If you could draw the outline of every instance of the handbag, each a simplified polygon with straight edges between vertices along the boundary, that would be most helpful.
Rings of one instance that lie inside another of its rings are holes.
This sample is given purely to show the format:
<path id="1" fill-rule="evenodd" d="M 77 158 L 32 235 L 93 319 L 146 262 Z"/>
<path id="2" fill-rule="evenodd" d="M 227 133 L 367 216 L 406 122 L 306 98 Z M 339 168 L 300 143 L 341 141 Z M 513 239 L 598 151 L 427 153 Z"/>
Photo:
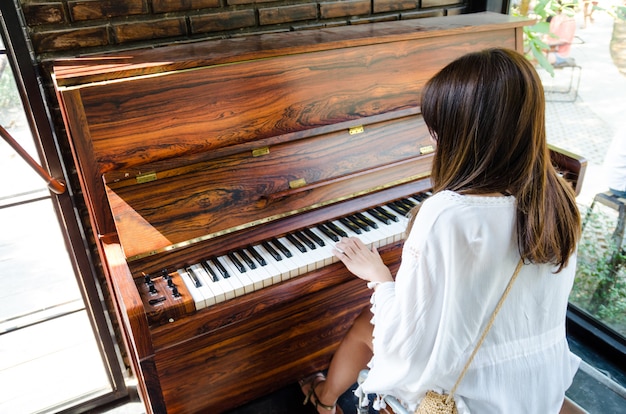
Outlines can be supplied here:
<path id="1" fill-rule="evenodd" d="M 488 332 L 493 324 L 496 316 L 503 304 L 503 303 L 520 271 L 524 261 L 520 259 L 512 276 L 499 301 L 494 310 L 473 351 L 451 390 L 448 394 L 441 394 L 433 390 L 429 390 L 424 397 L 413 414 L 457 414 L 458 412 L 453 396 L 459 384 L 466 373 L 475 355 L 486 337 Z"/>

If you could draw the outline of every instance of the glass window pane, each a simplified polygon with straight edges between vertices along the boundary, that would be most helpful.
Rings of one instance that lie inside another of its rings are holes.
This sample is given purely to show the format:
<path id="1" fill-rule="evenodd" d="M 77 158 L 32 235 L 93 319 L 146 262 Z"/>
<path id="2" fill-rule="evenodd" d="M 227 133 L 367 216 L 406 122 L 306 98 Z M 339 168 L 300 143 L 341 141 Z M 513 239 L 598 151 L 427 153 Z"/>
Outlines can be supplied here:
<path id="1" fill-rule="evenodd" d="M 59 230 L 59 224 L 50 200 L 46 199 L 36 202 L 0 209 L 0 261 L 2 272 L 2 283 L 3 287 L 0 291 L 0 321 L 11 319 L 73 301 L 83 301 L 67 253 L 66 246 Z"/>
<path id="2" fill-rule="evenodd" d="M 16 86 L 15 80 L 6 54 L 0 52 L 0 124 L 28 153 L 33 159 L 40 163 L 35 146 Z M 2 179 L 0 187 L 0 204 L 8 198 L 14 195 L 23 194 L 46 188 L 46 183 L 19 155 L 3 138 L 0 142 L 0 175 Z M 4 52 L 4 47 L 0 45 L 0 51 Z"/>
<path id="3" fill-rule="evenodd" d="M 618 226 L 620 218 L 618 211 L 596 201 L 591 211 L 587 210 L 586 221 L 582 239 L 579 247 L 577 275 L 573 290 L 569 301 L 626 338 L 626 253 L 623 248 L 623 234 L 619 234 Z"/>
<path id="4" fill-rule="evenodd" d="M 0 145 L 0 279 L 3 288 L 0 292 L 0 406 L 0 413 L 29 413 L 49 410 L 53 412 L 112 392 L 111 379 L 105 365 L 96 336 L 88 316 L 57 216 L 46 183 L 16 151 L 2 139 Z M 17 89 L 17 85 L 3 47 L 0 45 L 0 124 L 36 162 L 40 163 L 35 144 Z"/>
<path id="5" fill-rule="evenodd" d="M 0 409 L 0 413 L 26 414 L 41 412 L 45 409 L 69 403 L 79 397 L 83 399 L 97 396 L 110 391 L 108 380 L 94 336 L 90 330 L 86 312 L 84 310 L 0 336 Z M 49 412 L 59 411 L 55 409 Z"/>

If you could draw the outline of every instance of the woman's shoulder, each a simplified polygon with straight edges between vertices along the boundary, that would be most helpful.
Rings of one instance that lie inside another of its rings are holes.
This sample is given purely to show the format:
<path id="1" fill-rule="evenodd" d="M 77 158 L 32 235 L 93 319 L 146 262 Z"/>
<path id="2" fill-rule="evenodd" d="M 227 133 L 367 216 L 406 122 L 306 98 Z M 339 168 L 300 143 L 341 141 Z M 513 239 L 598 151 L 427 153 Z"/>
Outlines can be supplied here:
<path id="1" fill-rule="evenodd" d="M 502 219 L 514 215 L 515 209 L 515 198 L 511 196 L 495 196 L 464 195 L 447 190 L 436 193 L 424 201 L 417 215 L 414 225 L 418 225 L 422 229 L 435 230 L 442 227 L 452 232 L 452 228 L 466 229 L 471 227 L 471 223 L 480 222 L 489 217 L 493 218 L 498 217 Z"/>
<path id="2" fill-rule="evenodd" d="M 515 199 L 513 196 L 469 195 L 460 194 L 449 190 L 444 190 L 436 193 L 424 201 L 421 209 L 433 210 L 441 212 L 449 209 L 475 207 L 508 206 L 515 205 Z"/>

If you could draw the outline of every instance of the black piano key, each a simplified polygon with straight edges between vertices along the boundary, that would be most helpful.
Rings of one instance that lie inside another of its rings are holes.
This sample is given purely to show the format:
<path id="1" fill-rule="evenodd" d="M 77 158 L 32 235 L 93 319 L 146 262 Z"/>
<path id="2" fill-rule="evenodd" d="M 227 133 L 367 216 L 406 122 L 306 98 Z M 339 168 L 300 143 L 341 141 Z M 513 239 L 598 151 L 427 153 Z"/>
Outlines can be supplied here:
<path id="1" fill-rule="evenodd" d="M 384 208 L 382 207 L 375 207 L 376 210 L 385 216 L 389 219 L 393 221 L 397 222 L 399 221 L 398 217 Z"/>
<path id="2" fill-rule="evenodd" d="M 201 263 L 203 267 L 207 272 L 211 278 L 212 281 L 214 282 L 218 282 L 219 280 L 218 276 L 208 262 L 204 261 Z"/>
<path id="3" fill-rule="evenodd" d="M 296 231 L 294 234 L 305 246 L 312 250 L 313 250 L 317 249 L 317 245 L 310 240 L 304 233 L 300 231 Z"/>
<path id="4" fill-rule="evenodd" d="M 371 227 L 375 229 L 378 228 L 378 224 L 373 220 L 366 216 L 360 212 L 356 213 L 353 215 L 359 220 L 364 222 Z"/>
<path id="5" fill-rule="evenodd" d="M 223 278 L 228 278 L 231 276 L 219 260 L 218 258 L 212 258 L 211 261 L 219 271 Z"/>
<path id="6" fill-rule="evenodd" d="M 307 252 L 307 250 L 305 246 L 293 235 L 291 234 L 287 234 L 286 237 L 300 252 L 305 253 Z"/>
<path id="7" fill-rule="evenodd" d="M 254 246 L 249 246 L 247 249 L 256 261 L 262 266 L 266 266 L 268 264 L 267 263 L 264 258 L 260 255 Z"/>
<path id="8" fill-rule="evenodd" d="M 367 232 L 371 230 L 370 225 L 366 222 L 365 221 L 358 218 L 355 213 L 355 215 L 353 215 L 348 217 L 350 221 L 363 230 Z"/>
<path id="9" fill-rule="evenodd" d="M 403 215 L 401 216 L 406 216 L 409 210 L 401 203 L 394 201 L 386 205 L 397 213 Z"/>
<path id="10" fill-rule="evenodd" d="M 303 231 L 306 236 L 315 242 L 318 246 L 322 247 L 325 246 L 325 242 L 319 237 L 309 229 L 304 229 Z"/>
<path id="11" fill-rule="evenodd" d="M 348 234 L 342 229 L 334 223 L 330 222 L 325 225 L 330 229 L 336 234 L 341 237 L 348 237 Z"/>
<path id="12" fill-rule="evenodd" d="M 271 243 L 278 248 L 283 255 L 288 258 L 291 258 L 293 255 L 289 249 L 282 243 L 277 239 L 272 239 Z"/>
<path id="13" fill-rule="evenodd" d="M 320 224 L 316 226 L 316 227 L 329 238 L 334 241 L 337 242 L 339 241 L 339 236 L 331 231 L 330 229 L 323 224 Z"/>
<path id="14" fill-rule="evenodd" d="M 201 287 L 202 285 L 202 283 L 200 281 L 200 280 L 191 267 L 187 267 L 186 269 L 193 282 L 195 287 Z"/>
<path id="15" fill-rule="evenodd" d="M 345 226 L 353 232 L 357 234 L 361 234 L 362 232 L 361 228 L 356 224 L 353 222 L 348 218 L 340 218 L 339 221 Z"/>
<path id="16" fill-rule="evenodd" d="M 375 209 L 369 209 L 371 210 L 367 210 L 367 212 L 381 222 L 388 225 L 391 221 L 391 219 L 379 211 Z"/>
<path id="17" fill-rule="evenodd" d="M 238 250 L 237 252 L 238 254 L 250 269 L 256 269 L 256 265 L 254 262 L 247 254 L 244 250 Z"/>
<path id="18" fill-rule="evenodd" d="M 281 261 L 282 260 L 282 256 L 271 246 L 267 242 L 263 241 L 262 244 L 263 248 L 277 261 Z"/>
<path id="19" fill-rule="evenodd" d="M 241 274 L 246 272 L 246 268 L 245 267 L 241 262 L 234 254 L 234 253 L 231 252 L 227 254 L 227 255 Z"/>
<path id="20" fill-rule="evenodd" d="M 403 204 L 410 210 L 417 205 L 416 204 L 408 198 L 404 198 L 398 201 L 401 202 Z"/>

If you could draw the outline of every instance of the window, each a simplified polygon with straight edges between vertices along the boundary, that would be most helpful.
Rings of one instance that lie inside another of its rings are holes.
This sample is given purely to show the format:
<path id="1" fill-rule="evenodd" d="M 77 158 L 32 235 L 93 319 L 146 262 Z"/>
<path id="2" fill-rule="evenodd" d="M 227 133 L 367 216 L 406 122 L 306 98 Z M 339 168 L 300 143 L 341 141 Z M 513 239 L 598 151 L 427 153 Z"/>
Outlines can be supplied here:
<path id="1" fill-rule="evenodd" d="M 72 209 L 65 207 L 72 200 L 68 194 L 53 198 L 42 178 L 26 163 L 14 148 L 2 139 L 0 146 L 0 278 L 3 288 L 0 292 L 0 376 L 0 412 L 22 413 L 41 412 L 57 412 L 79 406 L 87 408 L 119 397 L 126 391 L 120 366 L 101 304 L 93 278 L 83 276 L 89 271 L 86 258 L 80 256 L 81 249 L 74 249 L 75 243 L 82 243 Z M 39 150 L 44 151 L 41 138 L 47 135 L 45 111 L 37 111 L 40 94 L 36 82 L 28 82 L 28 71 L 20 71 L 20 58 L 28 59 L 28 52 L 19 57 L 14 51 L 28 49 L 15 47 L 15 42 L 23 41 L 17 20 L 10 19 L 4 3 L 2 11 L 2 36 L 0 40 L 0 125 L 33 159 L 40 163 Z M 29 96 L 28 106 L 23 104 L 22 96 Z M 47 158 L 52 159 L 53 151 L 46 151 Z"/>

